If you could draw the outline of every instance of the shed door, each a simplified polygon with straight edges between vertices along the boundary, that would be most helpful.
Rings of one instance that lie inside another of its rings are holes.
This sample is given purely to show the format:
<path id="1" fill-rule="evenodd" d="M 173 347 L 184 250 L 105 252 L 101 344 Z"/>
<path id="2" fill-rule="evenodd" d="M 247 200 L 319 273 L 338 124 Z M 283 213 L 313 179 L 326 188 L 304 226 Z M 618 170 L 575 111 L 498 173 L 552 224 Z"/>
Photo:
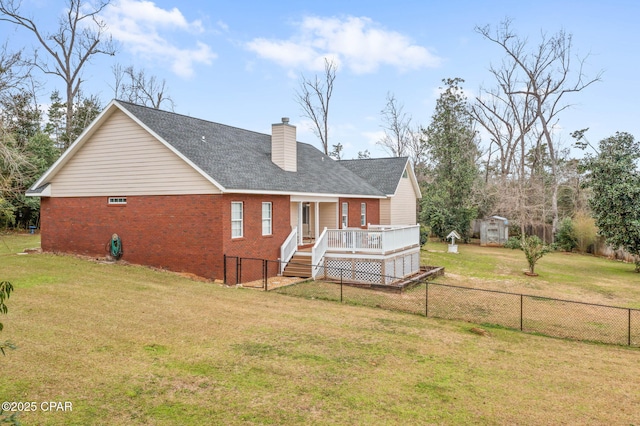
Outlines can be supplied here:
<path id="1" fill-rule="evenodd" d="M 487 224 L 486 234 L 487 240 L 487 244 L 492 244 L 499 245 L 500 243 L 500 232 L 499 227 L 496 222 L 492 221 Z"/>

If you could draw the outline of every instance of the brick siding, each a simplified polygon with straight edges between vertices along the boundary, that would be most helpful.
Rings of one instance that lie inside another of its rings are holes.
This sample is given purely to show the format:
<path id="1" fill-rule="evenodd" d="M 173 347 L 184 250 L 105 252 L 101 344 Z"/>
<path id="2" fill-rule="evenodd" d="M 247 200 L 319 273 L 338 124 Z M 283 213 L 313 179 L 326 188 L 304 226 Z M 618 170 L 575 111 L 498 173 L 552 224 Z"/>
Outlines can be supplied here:
<path id="1" fill-rule="evenodd" d="M 124 253 L 121 259 L 132 263 L 153 266 L 179 272 L 186 272 L 212 279 L 223 279 L 223 253 L 234 256 L 278 259 L 280 246 L 290 232 L 289 217 L 289 196 L 241 195 L 180 195 L 176 196 L 127 196 L 127 205 L 108 205 L 108 197 L 42 198 L 41 213 L 42 247 L 44 251 L 73 253 L 98 257 L 106 256 L 111 235 L 116 233 L 121 237 Z M 231 239 L 231 201 L 242 201 L 244 206 L 244 237 L 239 239 Z M 262 201 L 273 202 L 273 236 L 262 236 Z M 253 273 L 248 269 L 243 275 L 248 274 Z"/>
<path id="2" fill-rule="evenodd" d="M 273 260 L 277 260 L 280 256 L 280 248 L 291 231 L 290 220 L 290 196 L 277 196 L 238 194 L 225 194 L 223 198 L 225 207 L 222 216 L 224 243 L 224 253 L 228 256 Z M 231 202 L 243 202 L 243 238 L 231 238 Z M 242 265 L 241 274 L 241 281 L 244 282 L 262 279 L 262 262 L 258 261 L 245 260 Z M 272 202 L 272 236 L 262 236 L 262 202 Z M 235 277 L 235 260 L 227 263 L 228 272 L 227 281 L 230 285 L 236 282 L 231 276 Z M 269 276 L 275 276 L 279 271 L 270 264 L 269 271 Z"/>
<path id="3" fill-rule="evenodd" d="M 342 203 L 347 202 L 348 204 L 348 227 L 356 228 L 354 227 L 366 228 L 368 224 L 380 224 L 380 199 L 374 199 L 344 198 L 340 198 L 339 202 L 340 210 L 339 215 L 341 224 L 342 212 Z M 365 225 L 361 225 L 361 203 L 366 203 L 366 220 Z"/>

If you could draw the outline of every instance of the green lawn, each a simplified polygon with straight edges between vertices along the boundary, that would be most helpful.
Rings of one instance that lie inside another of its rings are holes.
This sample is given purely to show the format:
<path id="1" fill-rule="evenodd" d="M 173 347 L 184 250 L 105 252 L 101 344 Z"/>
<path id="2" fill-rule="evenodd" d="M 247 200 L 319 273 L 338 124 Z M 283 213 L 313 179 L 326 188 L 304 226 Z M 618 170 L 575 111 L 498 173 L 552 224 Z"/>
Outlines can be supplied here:
<path id="1" fill-rule="evenodd" d="M 634 424 L 640 423 L 639 350 L 619 346 L 588 344 L 492 328 L 483 337 L 477 325 L 317 300 L 311 300 L 190 280 L 177 275 L 136 266 L 105 264 L 75 257 L 46 254 L 16 255 L 17 251 L 38 245 L 38 236 L 10 236 L 0 237 L 0 278 L 12 281 L 16 289 L 7 302 L 10 312 L 0 320 L 6 326 L 0 337 L 19 346 L 1 359 L 0 401 L 70 401 L 74 407 L 72 412 L 28 412 L 18 416 L 25 425 L 151 424 L 155 425 L 260 424 Z M 470 258 L 485 259 L 477 248 L 461 246 L 461 255 L 427 252 L 427 263 L 447 266 L 452 283 L 468 273 L 476 285 L 523 288 L 539 291 L 552 283 L 552 261 L 572 263 L 579 256 L 554 254 L 540 260 L 540 275 L 532 284 L 518 273 L 527 266 L 520 252 L 495 251 L 514 258 L 509 273 L 499 259 L 468 272 Z M 639 278 L 622 270 L 634 266 L 602 261 L 623 269 L 614 273 L 630 280 L 610 289 L 616 302 L 633 298 L 632 284 Z M 580 296 L 580 279 L 553 284 L 567 287 Z M 600 271 L 600 260 L 591 258 L 584 265 Z M 587 287 L 585 297 L 593 297 L 601 292 Z"/>
<path id="2" fill-rule="evenodd" d="M 573 253 L 557 252 L 548 254 L 538 261 L 536 268 L 539 277 L 530 277 L 523 274 L 528 267 L 523 251 L 475 245 L 458 245 L 459 254 L 447 253 L 447 245 L 443 243 L 428 242 L 422 254 L 422 263 L 432 265 L 445 266 L 446 275 L 436 281 L 441 283 L 481 288 L 586 302 L 640 309 L 640 274 L 634 272 L 635 265 L 592 256 Z"/>

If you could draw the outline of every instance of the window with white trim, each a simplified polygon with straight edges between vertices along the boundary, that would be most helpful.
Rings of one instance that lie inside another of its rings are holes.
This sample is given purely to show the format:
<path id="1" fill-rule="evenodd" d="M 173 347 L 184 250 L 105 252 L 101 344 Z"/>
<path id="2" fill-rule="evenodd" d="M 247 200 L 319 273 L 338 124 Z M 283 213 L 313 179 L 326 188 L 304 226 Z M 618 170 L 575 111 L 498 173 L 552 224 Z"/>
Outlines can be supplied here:
<path id="1" fill-rule="evenodd" d="M 108 200 L 108 204 L 111 205 L 126 205 L 127 203 L 127 198 L 125 197 L 109 197 Z"/>
<path id="2" fill-rule="evenodd" d="M 243 202 L 231 202 L 231 234 L 232 238 L 238 238 L 243 237 Z"/>
<path id="3" fill-rule="evenodd" d="M 262 235 L 272 235 L 272 202 L 262 202 Z"/>
<path id="4" fill-rule="evenodd" d="M 342 205 L 342 229 L 344 229 L 348 227 L 348 204 L 347 202 L 343 202 Z"/>
<path id="5" fill-rule="evenodd" d="M 361 203 L 361 226 L 365 226 L 366 224 L 366 203 Z"/>

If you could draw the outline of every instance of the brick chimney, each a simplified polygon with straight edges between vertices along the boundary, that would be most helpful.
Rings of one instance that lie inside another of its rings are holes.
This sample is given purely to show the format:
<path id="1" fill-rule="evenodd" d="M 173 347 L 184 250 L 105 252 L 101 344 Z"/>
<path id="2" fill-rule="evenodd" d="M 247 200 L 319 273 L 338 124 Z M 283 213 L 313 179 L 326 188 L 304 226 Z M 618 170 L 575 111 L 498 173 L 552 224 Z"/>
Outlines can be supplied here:
<path id="1" fill-rule="evenodd" d="M 271 149 L 271 161 L 284 170 L 295 172 L 297 171 L 297 154 L 296 131 L 296 127 L 289 124 L 289 117 L 282 117 L 282 123 L 272 124 Z"/>

